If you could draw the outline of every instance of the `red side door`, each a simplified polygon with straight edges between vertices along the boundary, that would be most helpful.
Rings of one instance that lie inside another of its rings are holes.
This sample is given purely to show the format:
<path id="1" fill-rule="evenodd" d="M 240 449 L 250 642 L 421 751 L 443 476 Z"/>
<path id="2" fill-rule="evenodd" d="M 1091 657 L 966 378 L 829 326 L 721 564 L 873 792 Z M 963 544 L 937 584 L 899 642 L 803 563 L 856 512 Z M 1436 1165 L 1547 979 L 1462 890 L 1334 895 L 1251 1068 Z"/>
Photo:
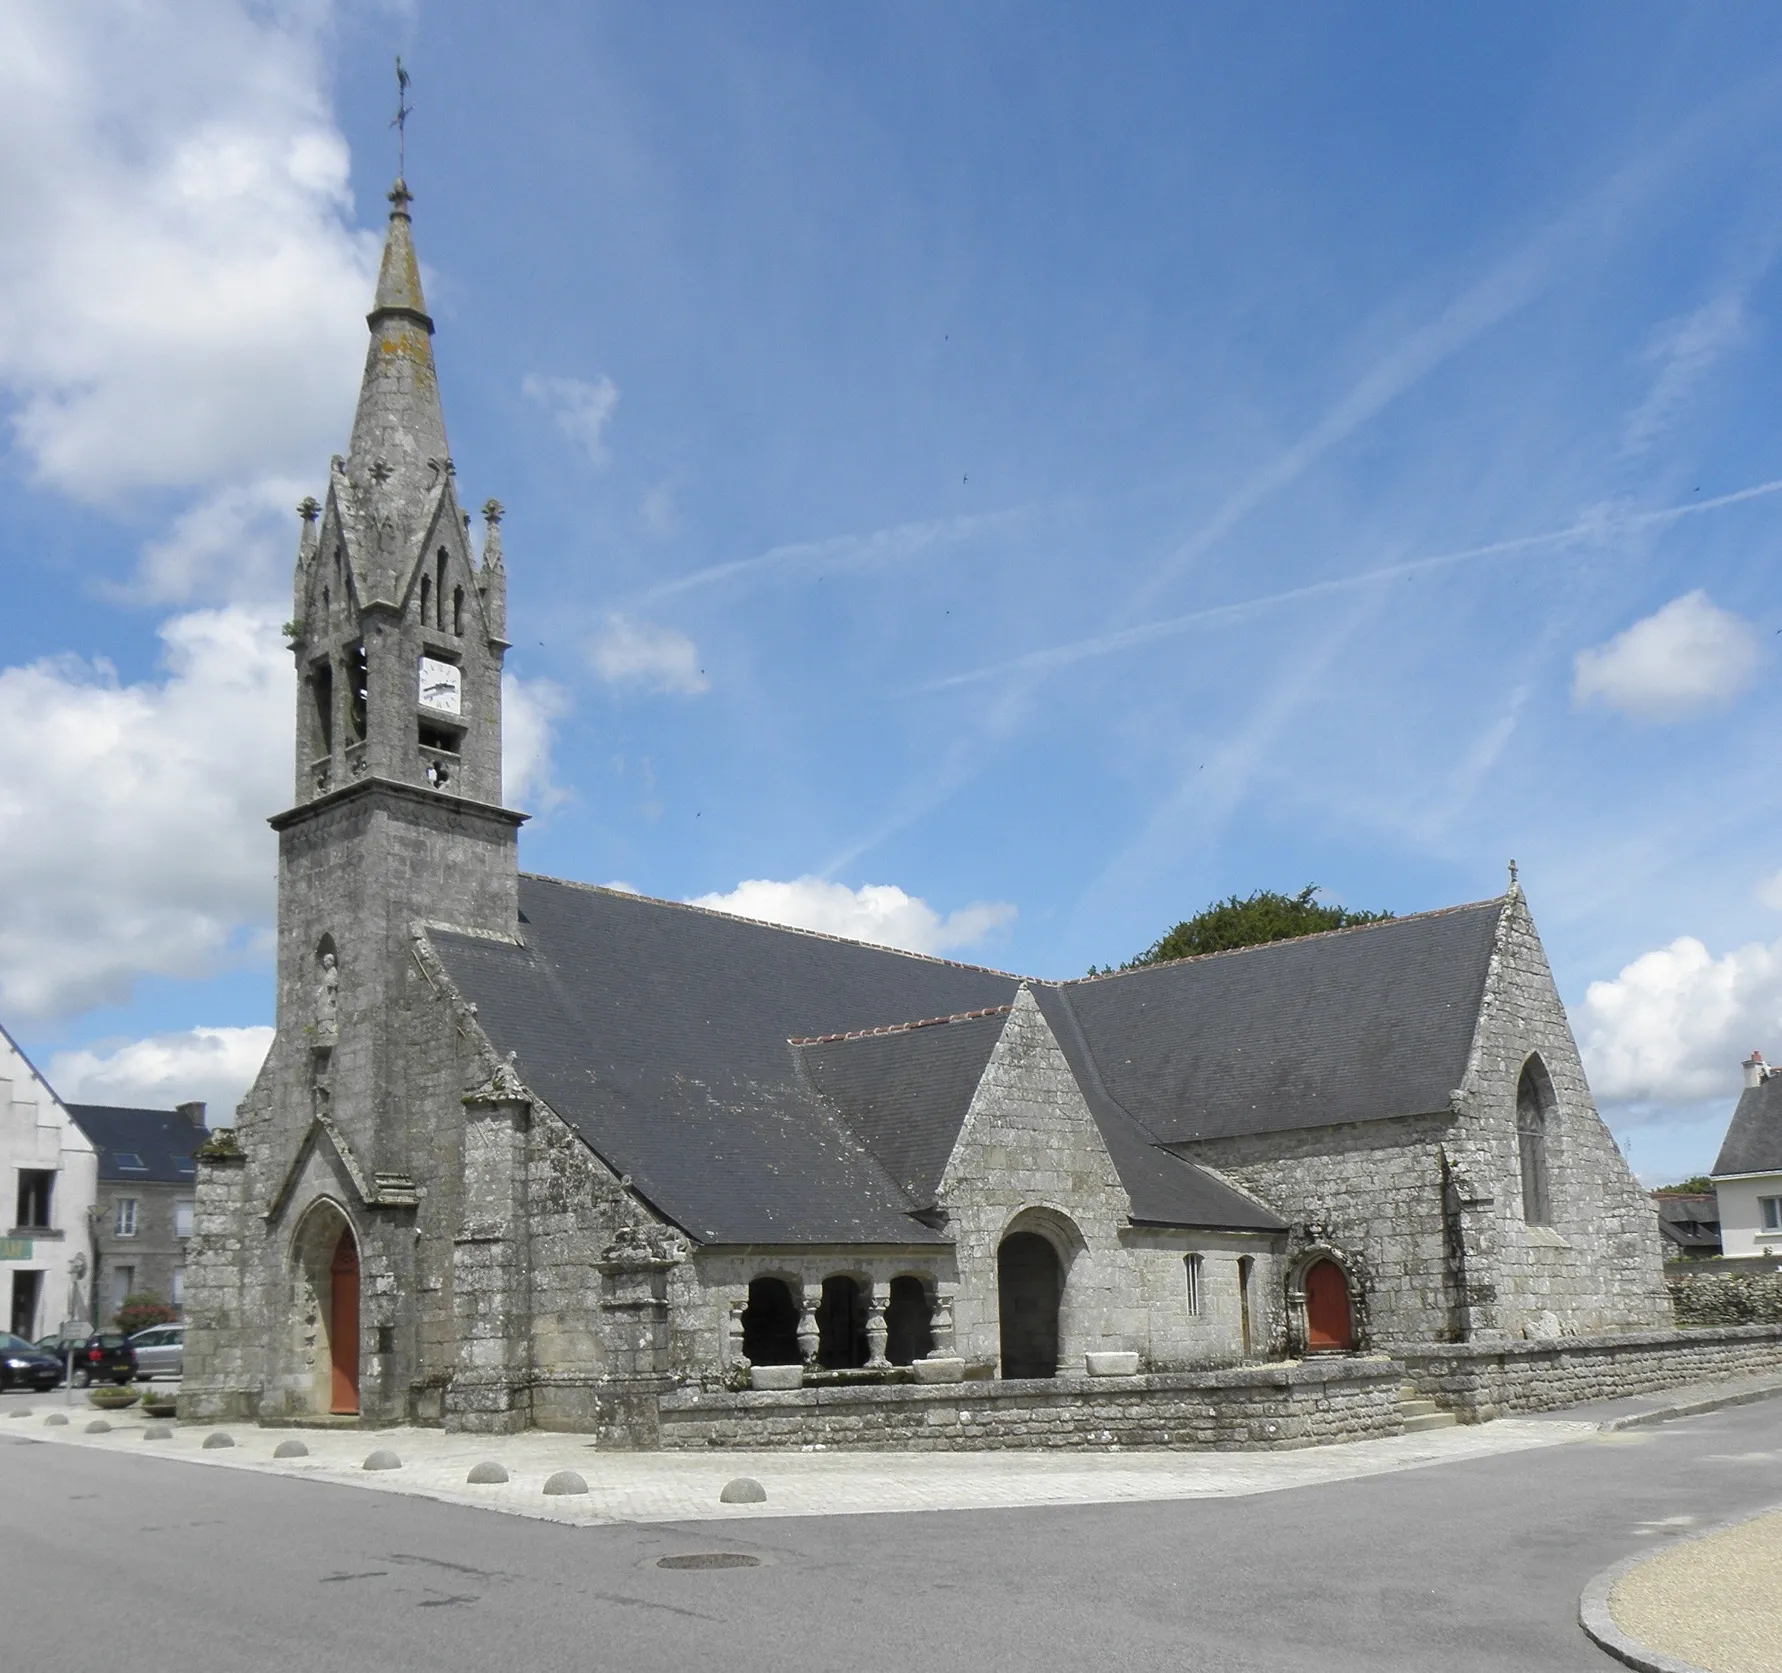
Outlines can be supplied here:
<path id="1" fill-rule="evenodd" d="M 1309 1349 L 1315 1352 L 1347 1351 L 1353 1347 L 1353 1326 L 1347 1280 L 1339 1267 L 1331 1260 L 1319 1260 L 1308 1269 L 1305 1276 L 1305 1291 Z"/>
<path id="2" fill-rule="evenodd" d="M 352 1415 L 359 1413 L 360 1311 L 359 1260 L 351 1231 L 343 1232 L 336 1249 L 331 1267 L 331 1322 L 332 1394 L 330 1411 L 335 1414 Z"/>

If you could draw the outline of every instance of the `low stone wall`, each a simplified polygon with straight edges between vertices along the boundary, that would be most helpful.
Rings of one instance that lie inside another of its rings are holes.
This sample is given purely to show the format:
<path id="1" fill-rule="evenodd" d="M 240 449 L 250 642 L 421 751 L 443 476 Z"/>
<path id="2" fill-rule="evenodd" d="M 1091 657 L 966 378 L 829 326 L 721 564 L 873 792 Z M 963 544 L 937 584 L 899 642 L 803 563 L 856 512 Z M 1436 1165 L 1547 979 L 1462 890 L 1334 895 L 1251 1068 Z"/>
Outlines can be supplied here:
<path id="1" fill-rule="evenodd" d="M 1782 1271 L 1737 1271 L 1715 1266 L 1703 1271 L 1673 1271 L 1666 1276 L 1675 1316 L 1681 1326 L 1735 1325 L 1749 1323 L 1782 1324 Z"/>
<path id="2" fill-rule="evenodd" d="M 1753 1325 L 1564 1338 L 1554 1341 L 1414 1345 L 1397 1350 L 1419 1392 L 1467 1422 L 1485 1421 L 1509 1412 L 1549 1410 L 1595 1400 L 1619 1398 L 1710 1379 L 1782 1371 L 1782 1325 Z"/>
<path id="3" fill-rule="evenodd" d="M 665 1449 L 818 1447 L 868 1449 L 1048 1448 L 1081 1450 L 1287 1448 L 1397 1434 L 1402 1424 L 1397 1402 L 1406 1372 L 1394 1361 L 1370 1357 L 1118 1378 L 1063 1377 L 1043 1380 L 977 1381 L 938 1385 L 853 1385 L 735 1393 L 684 1391 L 663 1397 L 659 1405 L 660 1443 Z"/>

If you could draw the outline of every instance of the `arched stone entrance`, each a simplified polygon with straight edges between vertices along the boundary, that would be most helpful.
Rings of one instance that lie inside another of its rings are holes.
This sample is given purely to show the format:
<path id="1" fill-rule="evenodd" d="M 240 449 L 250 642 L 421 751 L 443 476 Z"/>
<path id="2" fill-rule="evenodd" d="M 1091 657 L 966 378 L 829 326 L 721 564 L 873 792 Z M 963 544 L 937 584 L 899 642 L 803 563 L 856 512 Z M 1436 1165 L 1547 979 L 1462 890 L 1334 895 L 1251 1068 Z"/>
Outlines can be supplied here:
<path id="1" fill-rule="evenodd" d="M 297 1350 L 308 1395 L 298 1395 L 297 1406 L 316 1414 L 357 1415 L 360 1409 L 361 1321 L 360 1251 L 357 1237 L 344 1211 L 330 1199 L 315 1202 L 304 1216 L 293 1241 Z"/>
<path id="2" fill-rule="evenodd" d="M 825 1370 L 857 1369 L 866 1365 L 869 1355 L 867 1336 L 867 1303 L 860 1284 L 849 1275 L 833 1275 L 823 1280 L 816 1317 L 819 1332 L 818 1365 Z"/>
<path id="3" fill-rule="evenodd" d="M 1347 1352 L 1354 1347 L 1354 1323 L 1347 1275 L 1335 1261 L 1327 1257 L 1318 1259 L 1306 1268 L 1303 1279 L 1308 1352 Z"/>
<path id="4" fill-rule="evenodd" d="M 1057 1250 L 1049 1239 L 1033 1231 L 1014 1231 L 1004 1238 L 998 1250 L 998 1288 L 1002 1373 L 1003 1378 L 1049 1378 L 1057 1375 L 1060 1339 L 1060 1307 L 1063 1291 L 1063 1272 Z"/>
<path id="5" fill-rule="evenodd" d="M 742 1317 L 743 1355 L 753 1365 L 798 1365 L 802 1358 L 797 1336 L 800 1310 L 785 1279 L 770 1276 L 753 1279 L 748 1286 L 748 1302 Z"/>

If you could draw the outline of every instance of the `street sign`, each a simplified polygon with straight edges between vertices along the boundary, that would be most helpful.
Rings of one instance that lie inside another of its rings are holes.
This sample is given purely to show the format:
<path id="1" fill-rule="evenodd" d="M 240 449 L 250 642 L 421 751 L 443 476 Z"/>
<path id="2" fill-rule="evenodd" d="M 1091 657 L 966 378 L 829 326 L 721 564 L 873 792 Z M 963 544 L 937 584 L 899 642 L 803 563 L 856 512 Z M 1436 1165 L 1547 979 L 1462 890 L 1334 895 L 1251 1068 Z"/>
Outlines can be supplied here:
<path id="1" fill-rule="evenodd" d="M 0 1237 L 0 1260 L 27 1260 L 32 1258 L 33 1240 L 28 1238 L 10 1237 Z"/>

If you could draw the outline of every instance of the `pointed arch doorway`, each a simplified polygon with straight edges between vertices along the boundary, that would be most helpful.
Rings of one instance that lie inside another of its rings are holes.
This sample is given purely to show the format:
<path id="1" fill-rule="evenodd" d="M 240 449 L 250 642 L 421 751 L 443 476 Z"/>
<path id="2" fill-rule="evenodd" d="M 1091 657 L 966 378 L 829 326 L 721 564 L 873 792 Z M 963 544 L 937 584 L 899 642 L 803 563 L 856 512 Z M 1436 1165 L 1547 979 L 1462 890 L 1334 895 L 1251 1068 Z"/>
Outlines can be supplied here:
<path id="1" fill-rule="evenodd" d="M 358 1249 L 350 1228 L 343 1229 L 334 1250 L 330 1271 L 329 1343 L 331 1367 L 330 1413 L 337 1415 L 358 1415 L 360 1408 L 359 1385 L 360 1349 L 360 1275 Z"/>
<path id="2" fill-rule="evenodd" d="M 1331 1259 L 1323 1258 L 1314 1262 L 1304 1273 L 1304 1287 L 1308 1350 L 1312 1352 L 1348 1352 L 1354 1347 L 1354 1328 L 1348 1280 L 1340 1266 Z"/>

